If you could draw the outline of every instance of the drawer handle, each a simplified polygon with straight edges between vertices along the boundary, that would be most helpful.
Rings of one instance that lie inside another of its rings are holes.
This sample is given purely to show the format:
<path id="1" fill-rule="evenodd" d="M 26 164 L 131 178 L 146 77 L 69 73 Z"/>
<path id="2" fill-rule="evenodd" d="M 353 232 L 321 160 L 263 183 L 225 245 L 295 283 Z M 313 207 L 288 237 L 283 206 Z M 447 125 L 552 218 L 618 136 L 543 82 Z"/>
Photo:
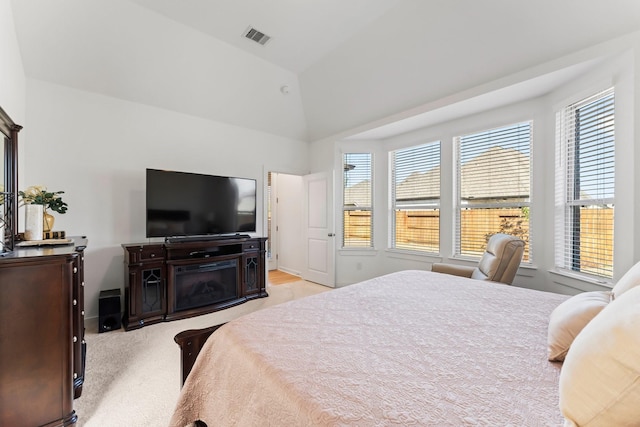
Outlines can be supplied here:
<path id="1" fill-rule="evenodd" d="M 74 275 L 76 272 L 77 274 L 78 269 L 77 271 L 77 267 L 74 267 L 73 270 Z"/>
<path id="2" fill-rule="evenodd" d="M 78 375 L 78 374 L 74 372 L 73 377 L 75 379 L 77 379 Z"/>
<path id="3" fill-rule="evenodd" d="M 75 299 L 73 299 L 73 305 L 76 306 L 77 304 L 77 300 Z"/>
<path id="4" fill-rule="evenodd" d="M 73 342 L 76 343 L 77 341 L 77 336 L 74 336 L 73 338 Z"/>

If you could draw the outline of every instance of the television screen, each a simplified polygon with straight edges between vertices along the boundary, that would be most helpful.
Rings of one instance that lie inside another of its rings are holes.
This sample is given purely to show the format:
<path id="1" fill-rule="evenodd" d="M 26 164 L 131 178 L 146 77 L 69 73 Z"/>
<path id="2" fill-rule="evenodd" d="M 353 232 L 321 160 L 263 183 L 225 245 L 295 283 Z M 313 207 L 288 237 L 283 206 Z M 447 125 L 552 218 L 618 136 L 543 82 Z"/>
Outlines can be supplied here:
<path id="1" fill-rule="evenodd" d="M 220 176 L 152 169 L 146 169 L 146 237 L 196 236 L 203 235 L 256 232 L 256 181 L 252 179 Z"/>

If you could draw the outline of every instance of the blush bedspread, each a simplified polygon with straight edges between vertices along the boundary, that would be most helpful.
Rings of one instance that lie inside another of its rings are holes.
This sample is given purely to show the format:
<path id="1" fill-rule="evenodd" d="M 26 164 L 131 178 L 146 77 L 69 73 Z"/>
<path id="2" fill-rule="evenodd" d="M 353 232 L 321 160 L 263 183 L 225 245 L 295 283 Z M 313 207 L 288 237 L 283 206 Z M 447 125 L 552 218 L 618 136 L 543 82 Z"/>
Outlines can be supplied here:
<path id="1" fill-rule="evenodd" d="M 170 426 L 181 427 L 200 419 L 210 426 L 494 426 L 560 426 L 564 423 L 558 407 L 558 384 L 560 365 L 547 361 L 547 328 L 550 314 L 567 296 L 429 272 L 412 270 L 394 273 L 255 312 L 224 325 L 208 339 L 183 387 Z"/>

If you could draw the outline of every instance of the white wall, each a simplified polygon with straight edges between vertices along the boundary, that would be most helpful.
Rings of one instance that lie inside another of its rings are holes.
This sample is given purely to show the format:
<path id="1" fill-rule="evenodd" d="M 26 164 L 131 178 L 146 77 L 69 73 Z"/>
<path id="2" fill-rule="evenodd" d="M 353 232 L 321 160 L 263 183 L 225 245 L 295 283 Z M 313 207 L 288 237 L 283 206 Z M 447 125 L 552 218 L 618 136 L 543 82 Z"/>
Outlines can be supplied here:
<path id="1" fill-rule="evenodd" d="M 25 122 L 25 101 L 26 81 L 21 57 L 15 31 L 12 8 L 11 4 L 9 0 L 0 0 L 0 105 L 4 110 L 12 119 L 16 123 L 24 126 Z"/>
<path id="2" fill-rule="evenodd" d="M 402 1 L 378 22 L 373 22 L 300 74 L 300 83 L 311 140 L 315 140 L 339 133 L 351 127 L 373 122 L 388 123 L 394 116 L 451 98 L 463 96 L 482 86 L 491 85 L 508 76 L 530 72 L 539 65 L 588 47 L 600 41 L 612 39 L 638 29 L 640 5 L 637 1 L 585 1 L 580 3 L 586 12 L 576 19 L 575 3 L 544 0 L 532 2 L 507 2 L 500 0 L 486 0 L 479 2 L 460 0 L 438 1 Z"/>
<path id="3" fill-rule="evenodd" d="M 394 271 L 411 268 L 429 270 L 432 263 L 441 261 L 472 265 L 465 261 L 453 259 L 454 202 L 453 197 L 453 137 L 460 135 L 526 120 L 534 120 L 533 175 L 531 218 L 533 261 L 532 265 L 521 268 L 513 284 L 526 287 L 564 293 L 575 293 L 581 290 L 607 289 L 607 285 L 590 281 L 578 280 L 554 272 L 554 169 L 555 111 L 578 97 L 592 94 L 611 85 L 616 86 L 616 197 L 614 282 L 640 258 L 640 251 L 635 224 L 640 222 L 639 198 L 640 170 L 635 169 L 640 153 L 634 147 L 640 143 L 640 71 L 638 59 L 640 36 L 629 45 L 616 46 L 607 57 L 596 47 L 594 54 L 605 59 L 590 71 L 546 95 L 433 125 L 394 137 L 365 141 L 325 139 L 312 143 L 310 154 L 312 172 L 329 169 L 340 171 L 342 152 L 370 151 L 374 154 L 374 226 L 375 248 L 368 250 L 340 250 L 338 238 L 336 265 L 336 282 L 340 286 Z M 436 140 L 442 141 L 441 246 L 440 256 L 417 255 L 388 250 L 388 151 Z M 337 202 L 342 198 L 339 178 L 334 197 Z M 340 212 L 336 212 L 336 221 L 338 234 L 342 223 Z"/>
<path id="4" fill-rule="evenodd" d="M 98 1 L 68 0 L 45 2 L 38 0 L 14 0 L 13 4 L 15 21 L 26 73 L 29 77 L 95 93 L 99 93 L 139 103 L 297 139 L 306 138 L 306 125 L 297 76 L 293 73 L 181 23 L 127 0 Z M 290 89 L 286 96 L 279 91 L 284 84 Z M 240 40 L 243 27 L 237 29 Z"/>
<path id="5" fill-rule="evenodd" d="M 258 181 L 258 235 L 267 235 L 263 228 L 263 171 L 276 170 L 299 175 L 307 171 L 307 143 L 161 109 L 56 85 L 28 78 L 27 93 L 28 140 L 24 146 L 24 177 L 19 184 L 21 188 L 31 185 L 45 185 L 51 190 L 63 190 L 69 209 L 65 215 L 56 215 L 56 229 L 66 230 L 69 235 L 87 235 L 89 240 L 86 256 L 86 282 L 85 299 L 87 317 L 96 317 L 99 290 L 123 287 L 124 273 L 121 243 L 145 242 L 145 167 L 253 178 Z"/>
<path id="6" fill-rule="evenodd" d="M 13 122 L 21 126 L 25 126 L 26 109 L 25 104 L 26 82 L 22 61 L 16 36 L 11 3 L 7 0 L 0 0 L 0 106 Z M 4 179 L 5 172 L 4 167 L 4 135 L 0 134 L 0 170 L 0 190 L 6 191 Z M 22 169 L 21 155 L 23 143 L 26 138 L 24 132 L 18 135 L 18 174 L 21 175 Z M 0 205 L 0 216 L 4 215 L 5 206 Z M 2 230 L 4 236 L 5 230 Z"/>

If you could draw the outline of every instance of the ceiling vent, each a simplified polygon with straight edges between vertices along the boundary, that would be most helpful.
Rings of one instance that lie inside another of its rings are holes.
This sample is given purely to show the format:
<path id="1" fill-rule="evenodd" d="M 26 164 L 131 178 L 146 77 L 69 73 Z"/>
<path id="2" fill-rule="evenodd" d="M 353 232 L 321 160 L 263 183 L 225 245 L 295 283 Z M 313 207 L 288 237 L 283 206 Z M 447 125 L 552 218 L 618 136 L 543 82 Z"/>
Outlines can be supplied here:
<path id="1" fill-rule="evenodd" d="M 244 32 L 244 36 L 249 39 L 254 41 L 262 45 L 265 45 L 271 38 L 271 37 L 255 29 L 255 28 L 250 27 Z"/>

